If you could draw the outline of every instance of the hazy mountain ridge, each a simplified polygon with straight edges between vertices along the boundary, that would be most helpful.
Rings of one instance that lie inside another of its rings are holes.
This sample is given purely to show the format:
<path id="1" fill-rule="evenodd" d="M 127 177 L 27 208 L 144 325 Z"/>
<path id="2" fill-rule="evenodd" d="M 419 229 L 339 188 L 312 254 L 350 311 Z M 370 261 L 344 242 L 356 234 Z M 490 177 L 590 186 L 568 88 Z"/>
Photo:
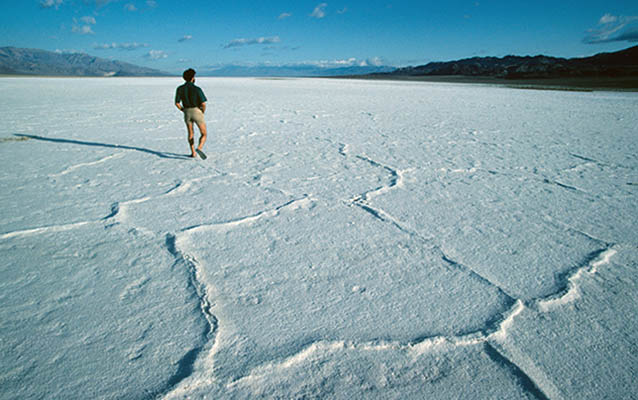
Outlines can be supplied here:
<path id="1" fill-rule="evenodd" d="M 621 51 L 610 53 L 601 53 L 590 57 L 566 59 L 541 55 L 535 56 L 508 56 L 500 58 L 494 57 L 476 57 L 446 62 L 432 62 L 422 66 L 399 68 L 392 72 L 378 75 L 399 76 L 449 76 L 456 75 L 500 78 L 509 79 L 544 78 L 593 77 L 619 77 L 638 76 L 638 45 Z"/>
<path id="2" fill-rule="evenodd" d="M 312 65 L 293 65 L 271 66 L 260 65 L 256 66 L 249 66 L 229 65 L 216 68 L 202 69 L 198 71 L 198 75 L 203 76 L 253 77 L 320 77 L 350 75 L 357 75 L 392 72 L 396 68 L 387 66 L 362 66 L 334 67 L 330 68 Z"/>
<path id="3" fill-rule="evenodd" d="M 532 56 L 477 57 L 445 62 L 432 62 L 424 65 L 399 68 L 384 66 L 354 66 L 329 68 L 321 66 L 300 64 L 275 66 L 261 65 L 251 66 L 229 65 L 214 67 L 202 67 L 198 69 L 198 76 L 261 77 L 326 77 L 337 76 L 386 77 L 453 76 L 486 77 L 502 79 L 603 78 L 638 77 L 638 45 L 618 52 L 602 53 L 589 57 L 568 59 L 542 55 Z M 83 53 L 65 53 L 53 52 L 37 49 L 26 49 L 11 47 L 0 47 L 0 74 L 21 75 L 78 76 L 171 76 L 176 75 L 153 69 L 119 61 L 100 58 Z"/>
<path id="4" fill-rule="evenodd" d="M 0 47 L 0 74 L 21 75 L 73 76 L 167 76 L 171 74 L 154 69 L 114 60 L 105 59 L 89 55 L 85 53 L 64 53 L 54 52 L 37 49 L 29 49 L 10 47 Z"/>

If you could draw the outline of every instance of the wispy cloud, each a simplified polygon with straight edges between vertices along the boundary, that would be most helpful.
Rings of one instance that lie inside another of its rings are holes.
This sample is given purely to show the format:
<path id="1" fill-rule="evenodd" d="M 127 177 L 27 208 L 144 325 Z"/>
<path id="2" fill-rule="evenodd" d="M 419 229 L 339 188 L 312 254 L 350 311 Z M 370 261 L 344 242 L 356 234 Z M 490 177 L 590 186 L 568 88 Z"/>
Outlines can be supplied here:
<path id="1" fill-rule="evenodd" d="M 314 61 L 310 60 L 292 63 L 280 63 L 268 61 L 260 62 L 253 62 L 237 63 L 204 65 L 200 67 L 208 72 L 213 72 L 218 70 L 227 68 L 231 69 L 236 68 L 276 68 L 289 69 L 308 72 L 314 70 L 322 70 L 326 71 L 352 67 L 379 67 L 390 66 L 383 59 L 376 57 L 365 59 L 359 59 L 352 57 L 345 59 L 341 59 Z"/>
<path id="2" fill-rule="evenodd" d="M 95 0 L 95 4 L 98 6 L 105 6 L 112 2 L 120 1 L 118 0 Z"/>
<path id="3" fill-rule="evenodd" d="M 168 58 L 168 54 L 166 52 L 159 50 L 151 50 L 144 56 L 147 58 L 151 60 L 156 60 Z"/>
<path id="4" fill-rule="evenodd" d="M 348 10 L 348 8 L 346 7 L 342 8 L 344 9 L 337 10 L 337 14 L 345 14 Z"/>
<path id="5" fill-rule="evenodd" d="M 148 7 L 152 8 L 156 8 L 157 6 L 157 2 L 154 0 L 147 0 L 146 3 Z"/>
<path id="6" fill-rule="evenodd" d="M 54 52 L 58 54 L 83 54 L 83 52 L 73 49 L 56 49 Z"/>
<path id="7" fill-rule="evenodd" d="M 321 3 L 315 7 L 313 11 L 310 15 L 311 17 L 321 19 L 325 17 L 326 15 L 325 8 L 327 7 L 327 3 Z"/>
<path id="8" fill-rule="evenodd" d="M 288 51 L 296 51 L 302 48 L 300 47 L 302 46 L 293 46 L 295 47 L 287 46 L 266 46 L 265 45 L 264 50 L 276 50 L 281 52 Z"/>
<path id="9" fill-rule="evenodd" d="M 80 22 L 75 18 L 73 18 L 72 32 L 84 35 L 94 34 L 91 25 L 95 25 L 96 21 L 94 17 L 88 16 L 80 18 Z M 85 23 L 82 25 L 78 22 Z"/>
<path id="10" fill-rule="evenodd" d="M 332 68 L 355 67 L 353 66 L 362 67 L 368 67 L 373 66 L 377 67 L 382 66 L 388 64 L 382 58 L 378 57 L 374 57 L 366 59 L 359 59 L 355 57 L 344 59 L 327 60 L 313 61 L 306 61 L 298 64 L 301 65 L 309 65 L 321 68 L 325 68 L 327 69 Z"/>
<path id="11" fill-rule="evenodd" d="M 618 17 L 608 14 L 604 14 L 599 21 L 599 24 L 607 24 L 616 22 L 618 19 Z"/>
<path id="12" fill-rule="evenodd" d="M 372 66 L 382 66 L 385 64 L 387 64 L 383 58 L 379 57 L 371 57 L 373 58 L 369 58 L 366 60 L 366 64 Z"/>
<path id="13" fill-rule="evenodd" d="M 139 49 L 139 48 L 150 47 L 150 45 L 145 43 L 140 43 L 134 42 L 132 43 L 114 43 L 98 44 L 94 44 L 93 48 L 97 50 L 109 50 L 113 49 L 126 50 L 130 50 L 128 51 Z"/>
<path id="14" fill-rule="evenodd" d="M 94 25 L 96 24 L 96 20 L 94 17 L 90 16 L 85 16 L 79 19 L 81 21 L 88 25 Z"/>
<path id="15" fill-rule="evenodd" d="M 58 9 L 60 5 L 64 4 L 63 3 L 63 0 L 41 0 L 40 2 L 40 6 L 43 8 L 53 8 Z"/>
<path id="16" fill-rule="evenodd" d="M 281 42 L 279 36 L 274 36 L 272 37 L 262 37 L 250 39 L 242 38 L 233 40 L 223 46 L 225 50 L 226 49 L 235 47 L 239 47 L 248 45 L 265 44 L 273 44 Z"/>
<path id="17" fill-rule="evenodd" d="M 133 4 L 132 3 L 128 3 L 124 5 L 124 8 L 128 11 L 133 12 L 137 11 L 137 7 Z"/>
<path id="18" fill-rule="evenodd" d="M 284 12 L 279 15 L 278 19 L 281 20 L 288 18 L 292 16 L 292 14 L 287 12 Z"/>
<path id="19" fill-rule="evenodd" d="M 638 16 L 617 16 L 609 14 L 605 14 L 600 19 L 596 28 L 590 29 L 587 31 L 587 35 L 582 41 L 588 44 L 592 44 L 626 41 L 631 42 L 638 42 Z"/>
<path id="20" fill-rule="evenodd" d="M 193 38 L 192 35 L 184 35 L 182 38 L 178 39 L 178 42 L 184 42 L 192 39 Z"/>
<path id="21" fill-rule="evenodd" d="M 72 32 L 75 33 L 82 34 L 80 35 L 85 35 L 94 34 L 95 33 L 89 25 L 80 26 L 74 25 L 72 28 Z"/>

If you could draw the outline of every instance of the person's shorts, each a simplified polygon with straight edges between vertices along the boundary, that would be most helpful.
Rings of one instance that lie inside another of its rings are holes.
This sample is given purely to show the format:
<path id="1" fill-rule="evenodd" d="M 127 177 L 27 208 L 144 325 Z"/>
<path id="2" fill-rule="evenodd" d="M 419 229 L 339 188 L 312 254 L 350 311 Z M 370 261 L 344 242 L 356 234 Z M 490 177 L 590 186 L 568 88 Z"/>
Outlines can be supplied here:
<path id="1" fill-rule="evenodd" d="M 184 119 L 187 124 L 190 123 L 203 124 L 205 123 L 205 119 L 204 114 L 199 108 L 195 107 L 191 108 L 185 108 L 184 111 Z"/>

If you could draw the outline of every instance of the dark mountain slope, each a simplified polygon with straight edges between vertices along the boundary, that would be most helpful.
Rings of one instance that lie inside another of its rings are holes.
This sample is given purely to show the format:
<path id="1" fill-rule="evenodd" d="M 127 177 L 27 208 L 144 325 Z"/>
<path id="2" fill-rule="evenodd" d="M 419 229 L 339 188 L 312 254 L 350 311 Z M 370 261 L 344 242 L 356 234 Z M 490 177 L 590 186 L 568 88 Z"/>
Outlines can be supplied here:
<path id="1" fill-rule="evenodd" d="M 170 75 L 161 71 L 118 61 L 109 60 L 82 53 L 59 53 L 36 49 L 26 49 L 10 47 L 1 47 L 0 52 L 0 74 L 25 75 L 70 76 L 165 76 Z"/>
<path id="2" fill-rule="evenodd" d="M 532 57 L 508 56 L 500 58 L 492 57 L 477 57 L 447 62 L 433 62 L 425 65 L 414 67 L 401 68 L 384 75 L 393 76 L 452 76 L 456 75 L 480 77 L 489 77 L 507 79 L 572 78 L 579 78 L 584 77 L 597 78 L 632 77 L 638 76 L 638 45 L 624 50 L 612 53 L 602 53 L 591 57 L 570 59 L 551 57 L 541 55 Z"/>

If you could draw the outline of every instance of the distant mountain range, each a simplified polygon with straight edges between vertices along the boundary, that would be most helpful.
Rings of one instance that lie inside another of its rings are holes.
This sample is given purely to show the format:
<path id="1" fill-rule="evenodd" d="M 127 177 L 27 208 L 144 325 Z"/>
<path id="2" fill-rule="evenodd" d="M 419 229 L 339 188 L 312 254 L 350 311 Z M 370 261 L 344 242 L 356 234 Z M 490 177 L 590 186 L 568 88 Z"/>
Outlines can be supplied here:
<path id="1" fill-rule="evenodd" d="M 35 49 L 28 49 L 9 47 L 0 47 L 0 74 L 21 75 L 72 76 L 169 76 L 170 74 L 154 69 L 137 66 L 132 64 L 95 57 L 84 53 L 61 53 Z"/>
<path id="2" fill-rule="evenodd" d="M 638 77 L 638 45 L 621 51 L 610 53 L 601 53 L 591 57 L 566 59 L 540 55 L 532 57 L 508 56 L 502 58 L 490 57 L 477 57 L 447 62 L 432 62 L 428 64 L 414 67 L 400 68 L 388 73 L 374 74 L 378 76 L 398 77 L 405 76 L 415 77 L 422 76 L 456 76 L 487 77 L 507 79 L 540 79 L 563 78 L 607 78 Z"/>
<path id="3" fill-rule="evenodd" d="M 122 62 L 95 57 L 84 53 L 66 53 L 54 52 L 37 49 L 29 49 L 10 47 L 0 47 L 0 74 L 17 75 L 74 76 L 174 76 L 179 75 Z M 381 66 L 354 66 L 334 68 L 329 68 L 312 65 L 298 64 L 300 65 L 267 66 L 263 65 L 251 66 L 229 65 L 217 67 L 207 67 L 198 68 L 198 76 L 263 77 L 300 77 L 323 76 L 356 75 L 387 72 L 393 71 L 395 67 Z"/>
<path id="4" fill-rule="evenodd" d="M 386 66 L 353 66 L 334 68 L 303 64 L 276 66 L 242 66 L 232 65 L 197 69 L 199 76 L 242 76 L 265 77 L 315 77 L 347 76 L 385 78 L 399 78 L 447 76 L 486 77 L 501 79 L 519 79 L 590 78 L 638 78 L 638 45 L 618 52 L 597 54 L 591 57 L 566 59 L 540 55 L 536 56 L 477 57 L 447 62 L 432 62 L 428 64 L 414 67 L 397 68 Z M 34 49 L 25 49 L 10 47 L 0 47 L 0 74 L 22 75 L 77 76 L 173 76 L 177 75 L 153 69 L 122 62 L 95 57 L 84 53 L 63 53 Z"/>
<path id="5" fill-rule="evenodd" d="M 384 66 L 360 66 L 338 67 L 325 67 L 299 64 L 299 65 L 264 66 L 265 65 L 249 66 L 232 65 L 198 70 L 198 75 L 203 76 L 249 77 L 323 77 L 353 75 L 359 75 L 377 73 L 382 73 L 394 71 L 396 67 Z"/>

